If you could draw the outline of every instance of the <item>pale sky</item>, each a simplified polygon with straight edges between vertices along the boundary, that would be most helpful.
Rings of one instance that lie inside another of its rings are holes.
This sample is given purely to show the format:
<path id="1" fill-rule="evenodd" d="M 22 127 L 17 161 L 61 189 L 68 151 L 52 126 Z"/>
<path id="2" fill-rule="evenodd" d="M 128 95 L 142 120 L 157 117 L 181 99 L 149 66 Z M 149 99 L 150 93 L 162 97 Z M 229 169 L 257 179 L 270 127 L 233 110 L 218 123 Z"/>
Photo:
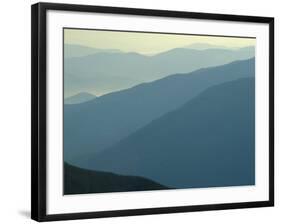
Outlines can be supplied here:
<path id="1" fill-rule="evenodd" d="M 226 37 L 185 35 L 165 34 L 145 33 L 129 32 L 107 31 L 88 30 L 74 29 L 64 29 L 64 44 L 74 44 L 86 46 L 95 48 L 104 49 L 118 49 L 125 52 L 136 52 L 142 54 L 154 54 L 175 48 L 181 47 L 185 47 L 192 44 L 196 43 L 200 43 L 223 46 L 230 48 L 238 48 L 255 45 L 255 38 L 240 38 Z"/>

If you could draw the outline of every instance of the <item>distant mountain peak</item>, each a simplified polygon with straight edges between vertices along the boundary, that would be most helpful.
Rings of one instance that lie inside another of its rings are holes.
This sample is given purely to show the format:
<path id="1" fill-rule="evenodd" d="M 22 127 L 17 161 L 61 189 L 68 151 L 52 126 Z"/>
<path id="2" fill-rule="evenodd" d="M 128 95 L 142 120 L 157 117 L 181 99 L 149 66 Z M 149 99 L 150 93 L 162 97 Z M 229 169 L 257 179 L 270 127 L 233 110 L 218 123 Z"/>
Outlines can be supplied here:
<path id="1" fill-rule="evenodd" d="M 64 104 L 76 104 L 86 102 L 94 99 L 98 96 L 96 96 L 90 93 L 86 92 L 81 92 L 79 93 L 74 95 L 66 98 L 64 100 Z"/>
<path id="2" fill-rule="evenodd" d="M 95 48 L 87 46 L 74 44 L 64 44 L 64 54 L 65 58 L 82 57 L 94 54 L 101 53 L 120 53 L 122 52 L 118 49 L 103 49 Z"/>
<path id="3" fill-rule="evenodd" d="M 222 45 L 217 45 L 205 43 L 202 43 L 198 42 L 200 43 L 195 43 L 185 46 L 185 48 L 193 49 L 198 50 L 215 49 L 213 48 L 218 49 L 232 49 L 234 48 L 230 48 Z"/>

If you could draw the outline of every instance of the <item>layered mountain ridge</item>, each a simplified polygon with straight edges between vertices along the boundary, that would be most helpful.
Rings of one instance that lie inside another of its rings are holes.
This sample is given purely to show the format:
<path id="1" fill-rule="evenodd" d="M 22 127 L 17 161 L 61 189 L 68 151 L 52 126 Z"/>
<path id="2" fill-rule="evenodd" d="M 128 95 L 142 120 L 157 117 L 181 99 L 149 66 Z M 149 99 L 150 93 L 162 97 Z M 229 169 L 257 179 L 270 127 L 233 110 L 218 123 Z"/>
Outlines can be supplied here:
<path id="1" fill-rule="evenodd" d="M 84 164 L 90 169 L 114 172 L 125 175 L 135 175 L 151 179 L 163 185 L 175 188 L 210 187 L 251 185 L 255 184 L 255 104 L 254 100 L 255 96 L 254 77 L 244 78 L 216 85 L 208 89 L 179 108 L 164 115 L 138 130 L 114 145 L 96 155 L 89 157 L 88 164 Z"/>
<path id="2" fill-rule="evenodd" d="M 254 77 L 255 69 L 254 59 L 233 62 L 222 66 L 201 69 L 191 73 L 171 75 L 162 79 L 149 83 L 144 83 L 125 90 L 108 94 L 78 105 L 65 105 L 64 110 L 64 136 L 64 146 L 65 160 L 75 165 L 82 166 L 85 162 L 84 158 L 99 152 L 117 143 L 122 139 L 165 114 L 179 108 L 187 102 L 208 88 L 215 85 L 241 78 Z"/>

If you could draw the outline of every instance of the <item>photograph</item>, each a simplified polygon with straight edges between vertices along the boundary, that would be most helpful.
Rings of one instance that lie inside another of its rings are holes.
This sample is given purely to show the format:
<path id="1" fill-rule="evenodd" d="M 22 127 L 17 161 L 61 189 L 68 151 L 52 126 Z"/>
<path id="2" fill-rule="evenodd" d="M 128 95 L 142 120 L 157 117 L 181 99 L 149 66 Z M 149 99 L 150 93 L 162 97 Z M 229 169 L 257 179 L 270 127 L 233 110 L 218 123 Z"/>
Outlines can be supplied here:
<path id="1" fill-rule="evenodd" d="M 256 37 L 251 37 L 164 33 L 135 31 L 82 29 L 64 27 L 63 32 L 63 88 L 64 92 L 63 119 L 64 194 L 82 194 L 161 190 L 167 190 L 255 185 L 255 53 Z"/>

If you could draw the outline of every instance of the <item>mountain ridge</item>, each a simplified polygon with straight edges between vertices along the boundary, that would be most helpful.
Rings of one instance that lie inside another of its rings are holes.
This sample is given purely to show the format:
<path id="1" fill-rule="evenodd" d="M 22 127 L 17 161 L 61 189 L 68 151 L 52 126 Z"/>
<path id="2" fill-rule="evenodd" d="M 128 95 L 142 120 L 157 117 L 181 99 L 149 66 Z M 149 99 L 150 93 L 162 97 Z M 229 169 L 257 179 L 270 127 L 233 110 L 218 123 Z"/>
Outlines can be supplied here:
<path id="1" fill-rule="evenodd" d="M 101 52 L 113 53 L 116 52 L 121 52 L 120 50 L 116 49 L 105 49 L 95 48 L 83 45 L 75 44 L 64 44 L 64 55 L 66 58 L 70 58 L 81 57 L 89 55 L 94 54 Z"/>
<path id="2" fill-rule="evenodd" d="M 86 92 L 81 92 L 79 93 L 78 93 L 74 95 L 68 97 L 64 99 L 64 104 L 74 104 L 83 103 L 94 99 L 98 97 L 93 94 Z"/>
<path id="3" fill-rule="evenodd" d="M 161 190 L 171 189 L 146 178 L 134 176 L 130 176 L 120 175 L 108 172 L 104 172 L 88 170 L 77 167 L 64 162 L 64 195 L 77 194 L 102 193 L 124 192 L 135 191 Z"/>
<path id="4" fill-rule="evenodd" d="M 75 165 L 82 166 L 84 162 L 82 157 L 88 157 L 88 155 L 96 153 L 114 144 L 125 137 L 159 117 L 170 111 L 175 110 L 207 88 L 217 84 L 245 77 L 253 77 L 255 72 L 255 59 L 250 59 L 208 69 L 202 69 L 188 74 L 172 75 L 156 81 L 139 85 L 133 88 L 101 96 L 93 100 L 77 105 L 65 105 L 64 110 L 64 144 L 65 160 Z M 76 151 L 79 147 L 81 151 Z M 81 158 L 77 158 L 79 154 Z"/>
<path id="5" fill-rule="evenodd" d="M 211 87 L 206 90 L 177 110 L 169 112 L 128 136 L 109 148 L 89 158 L 87 166 L 91 169 L 115 172 L 126 175 L 139 175 L 154 180 L 159 183 L 176 188 L 203 187 L 210 187 L 251 185 L 255 184 L 254 166 L 255 168 L 255 139 L 254 135 L 255 125 L 255 95 L 254 78 L 244 78 L 228 82 Z"/>
<path id="6" fill-rule="evenodd" d="M 143 82 L 148 82 L 159 79 L 171 74 L 180 73 L 188 73 L 204 67 L 208 67 L 230 63 L 231 61 L 248 59 L 255 56 L 254 48 L 246 50 L 213 49 L 201 50 L 188 49 L 180 48 L 176 48 L 150 56 L 143 55 L 135 52 L 109 53 L 104 52 L 75 58 L 65 58 L 64 63 L 65 91 L 66 95 L 72 95 L 75 93 L 83 91 L 92 92 L 96 92 L 100 95 L 120 89 L 126 89 Z M 110 84 L 108 81 L 110 78 Z"/>

